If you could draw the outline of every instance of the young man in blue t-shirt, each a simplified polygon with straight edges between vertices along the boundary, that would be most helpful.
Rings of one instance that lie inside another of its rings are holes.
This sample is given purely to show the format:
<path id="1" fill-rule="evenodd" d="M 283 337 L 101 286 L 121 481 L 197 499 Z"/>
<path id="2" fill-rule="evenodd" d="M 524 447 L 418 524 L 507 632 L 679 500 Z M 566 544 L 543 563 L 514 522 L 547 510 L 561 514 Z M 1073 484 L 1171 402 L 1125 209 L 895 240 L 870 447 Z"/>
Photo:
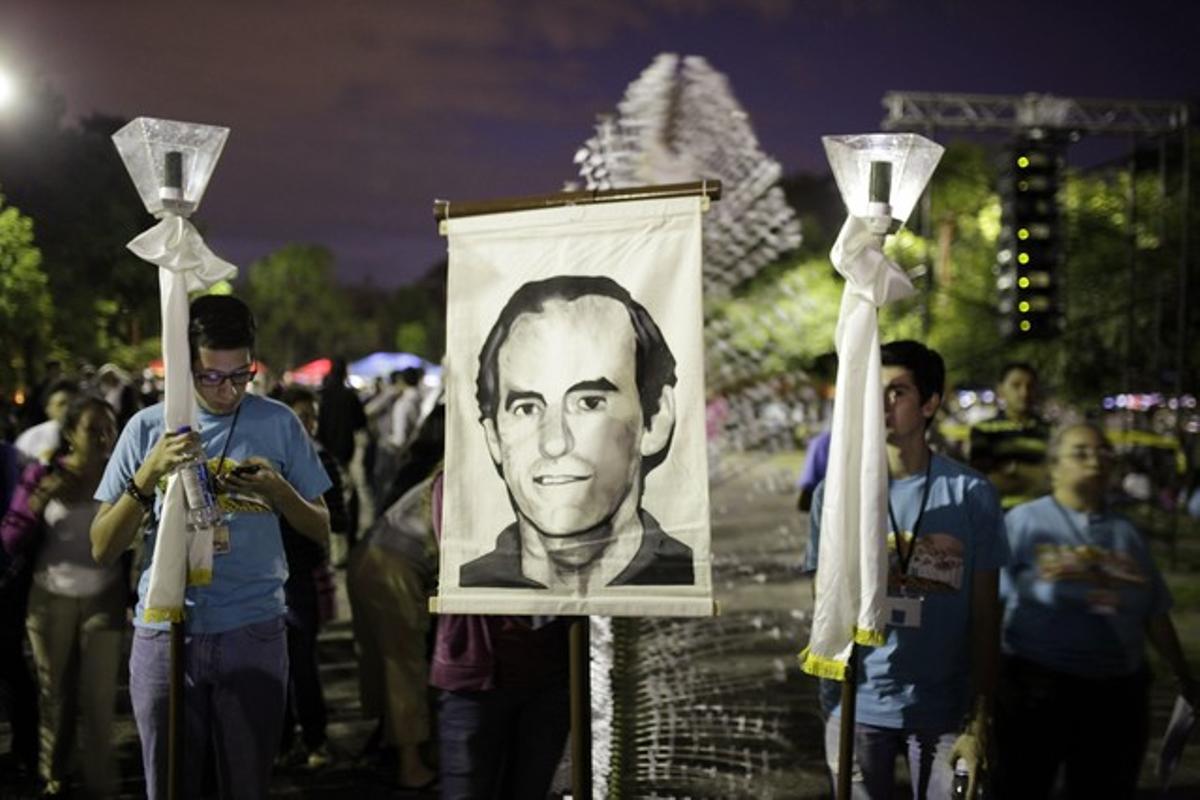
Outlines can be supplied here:
<path id="1" fill-rule="evenodd" d="M 979 474 L 929 450 L 925 435 L 942 401 L 945 366 L 938 353 L 914 341 L 895 341 L 882 347 L 882 378 L 889 472 L 889 556 L 887 640 L 883 646 L 862 650 L 856 701 L 854 797 L 878 799 L 893 796 L 895 759 L 903 753 L 908 759 L 914 798 L 950 798 L 954 761 L 963 756 L 970 766 L 972 785 L 985 759 L 999 643 L 998 569 L 1007 562 L 1007 548 L 1000 506 L 994 488 Z M 831 770 L 836 773 L 841 709 L 835 707 L 826 725 L 826 755 Z M 814 500 L 807 567 L 816 570 L 824 486 Z"/>
<path id="2" fill-rule="evenodd" d="M 194 392 L 200 407 L 199 430 L 186 433 L 165 432 L 162 404 L 138 412 L 124 428 L 95 496 L 103 503 L 91 527 L 93 555 L 101 563 L 111 563 L 132 544 L 139 531 L 148 530 L 145 551 L 153 555 L 161 501 L 160 486 L 175 469 L 199 456 L 207 460 L 228 529 L 228 536 L 215 537 L 211 584 L 186 589 L 184 616 L 186 639 L 184 706 L 187 746 L 182 763 L 187 796 L 199 796 L 205 752 L 212 747 L 222 797 L 265 798 L 281 732 L 287 677 L 284 582 L 288 574 L 278 519 L 282 516 L 298 533 L 325 546 L 329 536 L 329 515 L 321 496 L 331 483 L 308 436 L 295 415 L 284 404 L 245 393 L 254 372 L 253 352 L 255 325 L 250 310 L 237 298 L 211 295 L 198 298 L 191 304 L 189 331 Z M 147 621 L 145 613 L 151 571 L 148 559 L 141 577 L 130 666 L 130 695 L 141 741 L 147 793 L 150 800 L 167 795 L 168 709 L 170 649 L 169 623 Z M 148 528 L 140 524 L 148 511 L 152 518 Z"/>

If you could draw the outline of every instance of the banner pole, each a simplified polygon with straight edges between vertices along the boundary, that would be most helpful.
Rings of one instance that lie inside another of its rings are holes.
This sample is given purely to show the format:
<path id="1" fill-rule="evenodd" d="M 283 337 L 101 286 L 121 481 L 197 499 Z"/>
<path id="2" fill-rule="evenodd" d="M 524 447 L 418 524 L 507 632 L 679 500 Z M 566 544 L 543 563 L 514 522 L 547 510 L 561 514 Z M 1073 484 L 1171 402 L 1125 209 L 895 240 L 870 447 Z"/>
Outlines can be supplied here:
<path id="1" fill-rule="evenodd" d="M 859 646 L 855 643 L 851 649 L 844 678 L 842 682 L 839 735 L 837 793 L 838 800 L 850 800 L 853 765 L 854 741 L 854 732 L 856 721 L 856 702 Z"/>
<path id="2" fill-rule="evenodd" d="M 588 617 L 581 617 L 571 623 L 569 635 L 571 745 L 571 764 L 572 794 L 575 800 L 590 800 L 592 795 L 592 770 L 590 672 L 590 658 L 589 645 L 590 623 Z"/>
<path id="3" fill-rule="evenodd" d="M 440 199 L 434 201 L 433 216 L 440 225 L 449 219 L 554 207 L 654 199 L 700 196 L 707 201 L 719 201 L 722 193 L 722 181 L 705 179 L 700 181 L 605 190 L 566 191 L 553 194 L 479 201 L 460 202 Z"/>
<path id="4" fill-rule="evenodd" d="M 171 621 L 170 626 L 170 673 L 168 727 L 168 782 L 167 786 L 168 800 L 180 800 L 184 797 L 183 774 L 183 761 L 185 749 L 185 706 L 183 697 L 185 653 L 184 624 L 180 621 Z"/>

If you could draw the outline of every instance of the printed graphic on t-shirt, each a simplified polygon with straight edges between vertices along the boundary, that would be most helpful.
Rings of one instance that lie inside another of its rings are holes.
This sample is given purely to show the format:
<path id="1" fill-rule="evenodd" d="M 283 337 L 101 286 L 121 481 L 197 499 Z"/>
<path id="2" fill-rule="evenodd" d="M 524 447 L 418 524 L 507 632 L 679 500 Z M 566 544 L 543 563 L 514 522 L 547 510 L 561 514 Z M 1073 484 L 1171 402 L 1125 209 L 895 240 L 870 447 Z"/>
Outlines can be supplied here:
<path id="1" fill-rule="evenodd" d="M 888 591 L 903 589 L 908 592 L 933 593 L 955 592 L 961 588 L 963 579 L 964 557 L 963 543 L 954 535 L 934 533 L 922 535 L 915 540 L 915 549 L 912 553 L 907 572 L 901 581 L 900 562 L 896 547 L 895 534 L 888 533 L 889 566 Z M 905 554 L 914 546 L 912 532 L 906 531 L 901 533 Z"/>
<path id="2" fill-rule="evenodd" d="M 263 498 L 257 495 L 234 492 L 226 484 L 223 478 L 231 473 L 239 465 L 237 461 L 226 458 L 219 476 L 216 472 L 221 459 L 209 459 L 208 467 L 215 480 L 218 503 L 222 511 L 226 513 L 236 512 L 249 513 L 272 513 L 272 508 Z"/>
<path id="3" fill-rule="evenodd" d="M 1148 579 L 1135 559 L 1130 554 L 1088 545 L 1070 545 L 1040 544 L 1035 547 L 1035 561 L 1040 579 L 1048 581 L 1081 581 L 1095 584 L 1099 586 L 1125 585 L 1144 585 Z"/>

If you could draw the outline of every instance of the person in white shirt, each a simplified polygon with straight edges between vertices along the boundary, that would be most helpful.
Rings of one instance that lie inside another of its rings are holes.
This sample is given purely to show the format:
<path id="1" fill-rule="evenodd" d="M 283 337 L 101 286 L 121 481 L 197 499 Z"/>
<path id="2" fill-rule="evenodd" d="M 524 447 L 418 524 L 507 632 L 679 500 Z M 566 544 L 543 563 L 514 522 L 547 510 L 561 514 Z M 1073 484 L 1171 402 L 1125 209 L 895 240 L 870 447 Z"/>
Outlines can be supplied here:
<path id="1" fill-rule="evenodd" d="M 47 393 L 44 409 L 48 419 L 31 427 L 18 436 L 14 444 L 27 460 L 47 461 L 52 453 L 58 448 L 61 438 L 61 423 L 72 400 L 79 395 L 79 387 L 76 382 L 63 378 L 51 386 Z"/>

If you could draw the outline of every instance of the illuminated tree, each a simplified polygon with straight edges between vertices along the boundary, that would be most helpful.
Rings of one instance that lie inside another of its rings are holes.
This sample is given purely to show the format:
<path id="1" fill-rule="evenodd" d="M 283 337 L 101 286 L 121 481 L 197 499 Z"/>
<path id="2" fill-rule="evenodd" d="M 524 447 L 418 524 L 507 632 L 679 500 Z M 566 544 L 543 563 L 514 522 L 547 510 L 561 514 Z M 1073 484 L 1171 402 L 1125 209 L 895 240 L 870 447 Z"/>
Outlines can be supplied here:
<path id="1" fill-rule="evenodd" d="M 52 316 L 52 307 L 47 278 L 41 268 L 42 255 L 35 245 L 32 220 L 21 214 L 17 208 L 5 205 L 4 198 L 0 194 L 0 342 L 7 343 L 5 358 L 0 361 L 0 384 L 7 386 L 18 379 L 18 367 L 23 368 L 25 384 L 32 385 L 34 380 L 31 370 L 38 343 L 48 338 Z"/>

